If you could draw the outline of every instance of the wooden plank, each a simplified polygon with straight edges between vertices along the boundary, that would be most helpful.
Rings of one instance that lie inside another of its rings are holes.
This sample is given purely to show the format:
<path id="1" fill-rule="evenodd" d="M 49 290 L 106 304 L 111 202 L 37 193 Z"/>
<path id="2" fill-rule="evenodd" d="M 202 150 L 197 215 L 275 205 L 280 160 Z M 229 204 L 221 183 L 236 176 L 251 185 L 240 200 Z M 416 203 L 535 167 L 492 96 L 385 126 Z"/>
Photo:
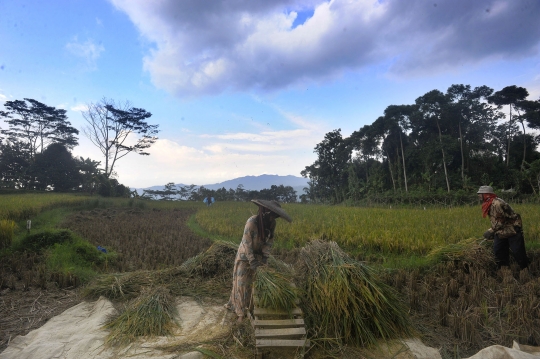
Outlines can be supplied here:
<path id="1" fill-rule="evenodd" d="M 255 337 L 260 339 L 265 338 L 270 338 L 268 339 L 277 338 L 285 338 L 294 339 L 294 337 L 305 336 L 306 332 L 304 326 L 299 328 L 289 328 L 269 329 L 265 329 L 257 328 L 255 331 Z"/>
<path id="2" fill-rule="evenodd" d="M 304 320 L 302 319 L 294 319 L 272 320 L 265 320 L 255 319 L 253 322 L 253 326 L 256 328 L 260 327 L 283 328 L 292 328 L 302 326 L 304 326 Z"/>
<path id="3" fill-rule="evenodd" d="M 256 347 L 258 348 L 273 347 L 300 347 L 309 346 L 309 340 L 301 339 L 303 340 L 295 340 L 275 339 L 256 339 Z"/>
<path id="4" fill-rule="evenodd" d="M 260 315 L 302 315 L 302 311 L 299 307 L 294 308 L 289 312 L 283 310 L 279 310 L 255 307 L 254 310 L 254 314 L 255 316 Z"/>

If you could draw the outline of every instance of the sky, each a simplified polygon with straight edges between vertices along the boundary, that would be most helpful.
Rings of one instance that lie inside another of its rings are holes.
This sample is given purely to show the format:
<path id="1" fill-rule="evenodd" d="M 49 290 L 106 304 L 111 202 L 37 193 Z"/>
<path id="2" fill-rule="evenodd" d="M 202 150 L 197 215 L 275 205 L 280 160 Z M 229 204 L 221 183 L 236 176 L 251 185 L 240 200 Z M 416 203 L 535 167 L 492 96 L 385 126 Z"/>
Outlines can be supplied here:
<path id="1" fill-rule="evenodd" d="M 445 92 L 451 84 L 488 85 L 496 91 L 511 85 L 526 87 L 532 101 L 540 97 L 540 0 L 329 0 L 52 0 L 48 1 L 0 0 L 0 111 L 4 102 L 29 98 L 66 110 L 70 123 L 79 130 L 79 145 L 73 149 L 73 155 L 105 162 L 101 154 L 82 133 L 86 124 L 81 111 L 105 98 L 130 103 L 153 114 L 147 123 L 159 125 L 158 141 L 149 149 L 150 156 L 130 154 L 117 162 L 115 169 L 119 182 L 132 187 L 141 188 L 170 182 L 199 185 L 216 183 L 242 176 L 268 174 L 300 176 L 300 172 L 316 160 L 315 147 L 328 132 L 339 129 L 344 137 L 379 117 L 389 105 L 412 104 L 416 98 L 434 89 Z"/>

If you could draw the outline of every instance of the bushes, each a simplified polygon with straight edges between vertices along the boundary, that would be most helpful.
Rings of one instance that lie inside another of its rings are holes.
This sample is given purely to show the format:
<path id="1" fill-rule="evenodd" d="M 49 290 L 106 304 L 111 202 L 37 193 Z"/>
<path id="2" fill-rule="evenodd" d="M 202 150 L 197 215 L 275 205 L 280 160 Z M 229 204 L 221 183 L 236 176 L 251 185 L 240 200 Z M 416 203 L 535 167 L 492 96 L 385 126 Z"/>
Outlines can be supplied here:
<path id="1" fill-rule="evenodd" d="M 48 230 L 46 231 L 30 234 L 23 238 L 17 249 L 20 250 L 25 250 L 35 252 L 40 252 L 47 248 L 52 246 L 57 243 L 69 242 L 73 240 L 73 236 L 71 232 L 67 230 L 63 230 L 55 231 Z"/>

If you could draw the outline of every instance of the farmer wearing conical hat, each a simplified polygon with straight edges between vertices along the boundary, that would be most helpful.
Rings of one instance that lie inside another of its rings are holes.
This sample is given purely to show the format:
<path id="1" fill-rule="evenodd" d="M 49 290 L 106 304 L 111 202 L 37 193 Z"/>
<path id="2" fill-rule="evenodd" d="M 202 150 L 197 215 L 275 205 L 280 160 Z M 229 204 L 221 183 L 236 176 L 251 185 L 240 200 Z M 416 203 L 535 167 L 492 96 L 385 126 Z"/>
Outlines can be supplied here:
<path id="1" fill-rule="evenodd" d="M 247 220 L 243 234 L 242 240 L 237 251 L 233 273 L 233 287 L 229 301 L 224 307 L 235 312 L 238 316 L 238 321 L 241 322 L 244 317 L 244 310 L 249 304 L 251 293 L 251 286 L 256 269 L 267 262 L 273 242 L 276 219 L 281 217 L 289 222 L 292 221 L 291 217 L 283 210 L 277 201 L 257 200 L 252 200 L 258 207 L 258 214 L 251 217 Z"/>
<path id="2" fill-rule="evenodd" d="M 493 248 L 495 257 L 498 267 L 509 266 L 509 252 L 511 251 L 513 256 L 522 269 L 528 267 L 528 261 L 525 248 L 522 226 L 521 216 L 515 212 L 509 205 L 495 194 L 492 187 L 488 186 L 481 186 L 477 193 L 482 202 L 483 217 L 489 216 L 491 223 L 491 228 L 484 233 L 484 238 L 489 239 L 494 239 Z"/>

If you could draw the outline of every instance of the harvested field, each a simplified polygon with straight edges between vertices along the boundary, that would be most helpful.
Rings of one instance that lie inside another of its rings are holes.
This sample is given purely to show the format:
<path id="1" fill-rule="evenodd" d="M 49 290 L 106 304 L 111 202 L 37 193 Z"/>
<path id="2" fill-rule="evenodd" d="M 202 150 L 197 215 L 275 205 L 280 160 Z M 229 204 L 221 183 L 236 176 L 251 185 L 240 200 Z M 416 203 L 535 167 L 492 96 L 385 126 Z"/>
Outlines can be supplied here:
<path id="1" fill-rule="evenodd" d="M 513 339 L 519 343 L 540 346 L 540 252 L 529 252 L 531 263 L 527 270 L 520 271 L 516 263 L 507 269 L 496 270 L 495 268 L 463 260 L 453 260 L 441 263 L 422 273 L 417 270 L 402 270 L 390 271 L 383 275 L 384 280 L 398 290 L 408 307 L 414 327 L 418 330 L 424 343 L 429 346 L 441 348 L 441 353 L 451 358 L 467 357 L 488 346 L 496 344 L 511 347 Z"/>
<path id="2" fill-rule="evenodd" d="M 195 211 L 188 209 L 162 210 L 157 209 L 147 210 L 119 208 L 111 208 L 107 209 L 96 209 L 89 211 L 82 211 L 70 216 L 61 224 L 62 228 L 68 228 L 89 241 L 94 245 L 113 250 L 119 254 L 113 270 L 121 272 L 139 270 L 152 270 L 181 265 L 185 260 L 198 254 L 209 247 L 211 243 L 210 239 L 201 238 L 193 233 L 186 225 L 186 221 Z"/>

